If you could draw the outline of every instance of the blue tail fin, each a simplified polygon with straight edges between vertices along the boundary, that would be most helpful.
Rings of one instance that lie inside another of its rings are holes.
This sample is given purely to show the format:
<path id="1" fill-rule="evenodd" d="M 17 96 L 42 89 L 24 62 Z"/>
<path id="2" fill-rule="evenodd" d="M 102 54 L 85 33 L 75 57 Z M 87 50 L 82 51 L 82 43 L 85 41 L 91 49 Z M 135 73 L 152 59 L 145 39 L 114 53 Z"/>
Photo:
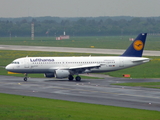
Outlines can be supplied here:
<path id="1" fill-rule="evenodd" d="M 144 47 L 146 39 L 147 33 L 142 33 L 137 36 L 137 37 L 128 48 L 121 56 L 132 57 L 142 57 Z"/>

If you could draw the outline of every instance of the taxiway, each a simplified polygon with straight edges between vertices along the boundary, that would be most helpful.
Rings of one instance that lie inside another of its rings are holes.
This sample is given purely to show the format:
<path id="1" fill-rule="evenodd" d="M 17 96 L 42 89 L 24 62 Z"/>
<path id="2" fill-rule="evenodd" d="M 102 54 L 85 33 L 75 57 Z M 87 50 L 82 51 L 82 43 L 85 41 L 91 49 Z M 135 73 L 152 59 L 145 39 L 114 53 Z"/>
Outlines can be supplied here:
<path id="1" fill-rule="evenodd" d="M 37 46 L 30 46 L 14 45 L 0 45 L 0 50 L 14 50 L 29 51 L 40 51 L 55 52 L 67 52 L 82 53 L 89 53 L 104 54 L 113 54 L 120 55 L 126 50 L 118 49 L 103 49 L 87 48 L 79 48 L 63 47 L 53 47 Z M 154 51 L 144 50 L 144 51 L 143 55 L 146 56 L 160 56 L 160 51 Z"/>
<path id="2" fill-rule="evenodd" d="M 32 96 L 46 98 L 63 100 L 79 102 L 98 104 L 125 107 L 143 109 L 160 111 L 160 89 L 145 88 L 139 87 L 129 87 L 123 86 L 109 85 L 112 83 L 133 82 L 160 82 L 160 79 L 140 79 L 120 78 L 106 77 L 103 79 L 89 79 L 83 80 L 80 82 L 64 80 L 60 80 L 52 78 L 53 79 L 43 78 L 32 78 L 28 79 L 28 82 L 23 82 L 23 78 L 19 77 L 7 76 L 0 76 L 0 93 L 4 93 L 21 95 L 26 96 Z"/>

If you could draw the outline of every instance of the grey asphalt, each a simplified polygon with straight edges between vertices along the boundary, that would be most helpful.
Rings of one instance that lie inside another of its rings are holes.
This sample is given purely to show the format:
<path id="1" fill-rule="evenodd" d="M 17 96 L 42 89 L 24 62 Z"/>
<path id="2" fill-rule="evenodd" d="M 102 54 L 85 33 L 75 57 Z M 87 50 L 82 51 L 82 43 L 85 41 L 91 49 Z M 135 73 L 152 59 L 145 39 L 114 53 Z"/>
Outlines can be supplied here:
<path id="1" fill-rule="evenodd" d="M 72 82 L 65 79 L 61 80 L 52 78 L 29 78 L 27 82 L 23 82 L 23 78 L 19 77 L 7 76 L 2 76 L 1 74 L 0 79 L 0 93 L 4 93 L 21 95 L 26 96 L 32 96 L 46 98 L 63 100 L 79 102 L 98 104 L 125 107 L 142 109 L 149 110 L 153 110 L 160 111 L 160 89 L 145 88 L 139 87 L 127 87 L 123 86 L 109 85 L 112 83 L 136 82 L 160 82 L 160 79 L 142 79 L 120 78 L 116 78 L 102 75 L 104 76 L 98 75 L 105 78 L 103 79 L 87 79 L 83 80 L 80 82 L 72 81 Z"/>
<path id="2" fill-rule="evenodd" d="M 63 47 L 53 47 L 37 46 L 27 46 L 11 45 L 0 45 L 0 49 L 3 50 L 14 50 L 29 51 L 41 51 L 56 52 L 68 52 L 83 53 L 89 53 L 104 54 L 113 54 L 120 55 L 126 50 L 118 49 L 103 49 L 87 48 L 79 48 Z M 144 50 L 143 56 L 160 56 L 160 51 L 154 51 Z"/>

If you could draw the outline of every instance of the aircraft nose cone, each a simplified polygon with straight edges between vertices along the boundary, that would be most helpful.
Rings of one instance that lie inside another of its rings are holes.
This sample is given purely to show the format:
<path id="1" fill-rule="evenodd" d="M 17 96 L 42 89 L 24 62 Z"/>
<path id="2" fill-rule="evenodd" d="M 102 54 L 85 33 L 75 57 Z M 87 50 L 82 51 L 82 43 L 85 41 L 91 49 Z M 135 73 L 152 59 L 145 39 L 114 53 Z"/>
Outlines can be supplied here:
<path id="1" fill-rule="evenodd" d="M 8 71 L 12 68 L 10 67 L 12 66 L 8 65 L 4 68 Z"/>

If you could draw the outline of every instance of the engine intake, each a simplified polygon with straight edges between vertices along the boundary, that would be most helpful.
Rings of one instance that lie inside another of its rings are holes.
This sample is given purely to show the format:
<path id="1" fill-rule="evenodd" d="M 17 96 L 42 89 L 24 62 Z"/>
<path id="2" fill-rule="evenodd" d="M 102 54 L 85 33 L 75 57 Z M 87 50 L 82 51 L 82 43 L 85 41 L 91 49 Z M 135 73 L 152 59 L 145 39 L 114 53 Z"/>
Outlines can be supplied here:
<path id="1" fill-rule="evenodd" d="M 70 74 L 69 70 L 56 70 L 54 76 L 55 74 L 55 77 L 60 79 L 63 78 L 67 78 Z"/>

